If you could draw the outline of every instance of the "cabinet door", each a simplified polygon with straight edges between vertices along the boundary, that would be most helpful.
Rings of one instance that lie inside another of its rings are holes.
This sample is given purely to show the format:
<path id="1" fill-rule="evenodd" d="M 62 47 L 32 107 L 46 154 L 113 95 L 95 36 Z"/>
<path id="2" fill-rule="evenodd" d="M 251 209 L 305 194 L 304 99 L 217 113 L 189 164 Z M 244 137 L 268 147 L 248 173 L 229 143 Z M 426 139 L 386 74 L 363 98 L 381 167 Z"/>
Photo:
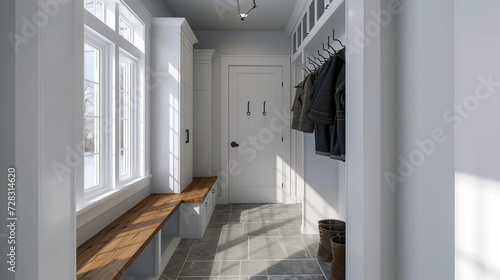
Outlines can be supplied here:
<path id="1" fill-rule="evenodd" d="M 192 119 L 193 119 L 192 114 L 193 101 L 192 92 L 192 69 L 192 50 L 182 39 L 181 44 L 181 67 L 180 71 L 181 75 L 181 80 L 180 87 L 181 95 L 180 100 L 181 104 L 180 108 L 181 112 L 180 113 L 182 133 L 181 140 L 180 170 L 181 176 L 181 185 L 183 190 L 192 180 L 192 169 L 193 171 L 192 163 L 193 151 L 192 153 L 193 146 L 192 142 L 193 138 Z"/>
<path id="2" fill-rule="evenodd" d="M 183 167 L 185 174 L 185 179 L 189 184 L 192 180 L 193 172 L 193 144 L 194 134 L 197 132 L 193 130 L 193 84 L 192 79 L 193 73 L 193 52 L 191 48 L 186 46 L 183 60 L 184 76 L 183 86 L 185 87 L 184 92 L 183 116 L 186 128 L 189 132 L 189 141 L 184 146 L 184 154 L 182 157 L 183 163 Z"/>
<path id="3" fill-rule="evenodd" d="M 201 222 L 202 233 L 206 228 L 210 218 L 210 214 L 209 210 L 210 204 L 210 194 L 208 194 L 203 203 L 201 206 Z"/>

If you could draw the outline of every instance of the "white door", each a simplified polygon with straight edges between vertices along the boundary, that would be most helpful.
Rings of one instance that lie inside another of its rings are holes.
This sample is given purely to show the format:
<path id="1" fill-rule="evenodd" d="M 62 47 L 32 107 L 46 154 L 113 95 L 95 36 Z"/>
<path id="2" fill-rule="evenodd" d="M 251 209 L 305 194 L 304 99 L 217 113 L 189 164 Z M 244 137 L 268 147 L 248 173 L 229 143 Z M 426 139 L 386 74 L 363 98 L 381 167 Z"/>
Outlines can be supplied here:
<path id="1" fill-rule="evenodd" d="M 283 171 L 282 155 L 283 127 L 281 118 L 283 91 L 283 71 L 281 66 L 230 66 L 229 71 L 229 160 L 232 169 L 229 175 L 229 203 L 282 203 L 282 193 Z"/>

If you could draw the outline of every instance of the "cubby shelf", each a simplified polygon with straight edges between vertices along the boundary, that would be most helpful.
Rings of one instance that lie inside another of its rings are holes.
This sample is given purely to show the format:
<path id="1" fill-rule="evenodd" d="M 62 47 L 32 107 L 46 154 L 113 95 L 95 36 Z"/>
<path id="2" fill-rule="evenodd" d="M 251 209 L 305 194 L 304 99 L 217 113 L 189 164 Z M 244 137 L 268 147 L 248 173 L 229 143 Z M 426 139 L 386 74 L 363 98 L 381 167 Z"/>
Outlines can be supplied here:
<path id="1" fill-rule="evenodd" d="M 298 27 L 303 25 L 303 17 L 307 14 L 309 18 L 309 27 L 311 24 L 311 16 L 313 16 L 309 8 L 307 8 L 297 22 L 293 30 L 294 30 L 292 38 L 295 38 L 296 42 L 292 42 L 293 49 L 292 62 L 301 61 L 301 55 L 303 51 L 310 52 L 315 52 L 322 49 L 322 43 L 326 44 L 328 35 L 332 39 L 333 32 L 334 28 L 337 32 L 335 34 L 336 38 L 341 37 L 345 32 L 345 18 L 346 20 L 345 4 L 345 0 L 332 0 L 319 19 L 314 18 L 314 24 L 303 40 L 298 35 Z M 303 33 L 303 28 L 301 28 L 299 33 Z M 313 3 L 318 0 L 314 0 L 310 3 Z"/>

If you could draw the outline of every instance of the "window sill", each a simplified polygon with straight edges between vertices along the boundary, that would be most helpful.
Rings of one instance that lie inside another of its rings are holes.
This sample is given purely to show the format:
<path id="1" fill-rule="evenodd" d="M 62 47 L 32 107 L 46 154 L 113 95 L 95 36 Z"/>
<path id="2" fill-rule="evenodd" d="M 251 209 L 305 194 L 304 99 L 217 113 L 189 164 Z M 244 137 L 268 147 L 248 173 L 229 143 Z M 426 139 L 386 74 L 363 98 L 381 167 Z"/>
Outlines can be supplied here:
<path id="1" fill-rule="evenodd" d="M 151 175 L 132 181 L 122 188 L 115 190 L 107 192 L 85 203 L 85 205 L 80 209 L 76 210 L 77 222 L 77 229 L 85 225 L 106 212 L 124 201 L 134 195 L 146 188 L 149 187 Z"/>

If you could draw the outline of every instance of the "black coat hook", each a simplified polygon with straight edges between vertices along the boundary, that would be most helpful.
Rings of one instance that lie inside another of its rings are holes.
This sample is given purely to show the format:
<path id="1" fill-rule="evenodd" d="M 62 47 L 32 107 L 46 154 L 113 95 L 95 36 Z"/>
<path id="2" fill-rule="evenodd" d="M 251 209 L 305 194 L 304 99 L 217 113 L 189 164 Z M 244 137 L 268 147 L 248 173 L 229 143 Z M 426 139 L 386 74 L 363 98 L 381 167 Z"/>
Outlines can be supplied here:
<path id="1" fill-rule="evenodd" d="M 330 42 L 330 38 L 328 35 L 328 48 L 332 49 L 334 52 L 335 55 L 337 53 L 337 49 L 336 51 L 331 45 Z"/>
<path id="2" fill-rule="evenodd" d="M 333 40 L 338 42 L 343 48 L 345 48 L 345 44 L 344 46 L 341 41 L 335 38 L 335 31 L 333 28 L 332 31 Z"/>
<path id="3" fill-rule="evenodd" d="M 266 112 L 266 101 L 264 101 L 263 106 L 263 110 L 262 115 L 264 115 L 264 117 L 267 113 Z"/>
<path id="4" fill-rule="evenodd" d="M 248 116 L 251 115 L 250 110 L 249 112 L 250 101 L 248 101 L 247 106 L 247 113 L 246 113 Z"/>
<path id="5" fill-rule="evenodd" d="M 324 52 L 325 51 L 331 56 L 335 55 L 329 51 L 329 50 L 325 48 L 325 44 L 323 42 L 322 44 Z"/>
<path id="6" fill-rule="evenodd" d="M 318 59 L 315 57 L 313 56 L 315 55 L 310 54 L 308 57 L 309 62 L 314 65 L 316 66 L 314 67 L 320 67 L 321 65 L 317 63 L 313 60 L 311 60 L 310 56 L 312 55 L 313 57 L 313 59 Z"/>
<path id="7" fill-rule="evenodd" d="M 327 58 L 320 54 L 319 50 L 317 51 L 319 56 L 320 56 L 325 60 L 322 62 L 326 62 L 327 60 Z"/>

